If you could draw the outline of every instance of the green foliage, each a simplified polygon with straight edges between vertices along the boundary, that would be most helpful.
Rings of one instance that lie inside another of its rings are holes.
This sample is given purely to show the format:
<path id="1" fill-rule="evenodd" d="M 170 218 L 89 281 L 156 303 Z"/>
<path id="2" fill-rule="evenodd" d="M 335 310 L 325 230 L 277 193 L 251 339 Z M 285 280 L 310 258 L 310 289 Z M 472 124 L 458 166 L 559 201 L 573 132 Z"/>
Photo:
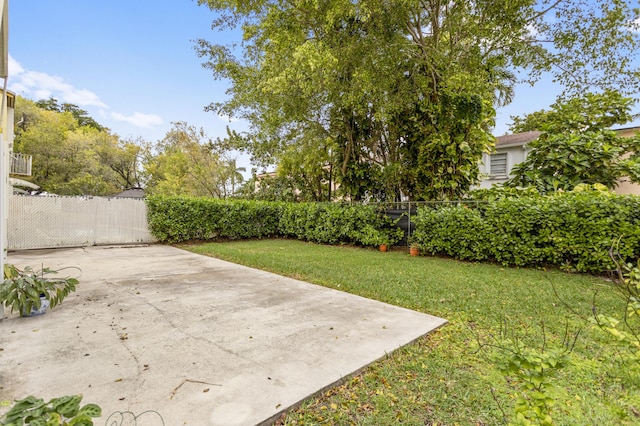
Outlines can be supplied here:
<path id="1" fill-rule="evenodd" d="M 487 125 L 495 114 L 490 102 L 485 101 L 478 95 L 459 94 L 447 96 L 442 95 L 440 100 L 441 104 L 435 111 L 428 111 L 416 120 L 409 120 L 403 125 L 407 130 L 405 152 L 407 182 L 404 189 L 417 199 L 432 200 L 446 200 L 459 199 L 478 181 L 479 169 L 479 160 L 484 152 L 488 151 L 494 142 Z"/>
<path id="2" fill-rule="evenodd" d="M 621 238 L 618 248 L 620 256 L 624 259 L 636 259 L 640 254 L 640 220 L 638 212 L 640 197 L 632 196 L 616 196 L 611 193 L 579 187 L 577 191 L 546 196 L 531 196 L 512 198 L 500 198 L 487 203 L 448 206 L 436 209 L 422 208 L 418 210 L 414 237 L 422 249 L 431 254 L 444 254 L 461 259 L 497 261 L 505 265 L 526 266 L 539 266 L 550 265 L 587 272 L 602 272 L 615 269 L 615 265 L 608 255 L 610 247 Z"/>
<path id="3" fill-rule="evenodd" d="M 42 399 L 31 396 L 15 402 L 11 408 L 0 421 L 0 425 L 7 426 L 21 426 L 25 425 L 38 426 L 94 426 L 93 418 L 102 416 L 101 408 L 95 404 L 88 404 L 80 406 L 82 395 L 73 395 L 54 398 L 47 402 Z"/>
<path id="4" fill-rule="evenodd" d="M 93 118 L 88 115 L 88 112 L 78 107 L 76 104 L 66 103 L 59 104 L 56 98 L 51 97 L 47 100 L 42 99 L 36 102 L 36 105 L 40 108 L 51 111 L 60 112 L 69 112 L 75 119 L 78 123 L 79 126 L 84 126 L 91 127 L 99 131 L 105 131 L 107 129 L 96 122 Z"/>
<path id="5" fill-rule="evenodd" d="M 374 206 L 352 205 L 328 203 L 288 203 L 240 200 L 227 201 L 209 198 L 151 196 L 147 198 L 149 229 L 158 240 L 174 243 L 189 240 L 236 239 L 259 238 L 280 236 L 327 244 L 349 244 L 378 245 L 384 243 L 393 244 L 403 238 L 403 231 L 396 226 L 397 222 L 386 216 Z"/>
<path id="6" fill-rule="evenodd" d="M 211 198 L 173 197 L 155 195 L 147 198 L 149 228 L 152 234 L 161 241 L 172 243 L 191 240 L 261 238 L 278 235 L 279 218 L 283 208 L 281 203 L 238 200 L 231 201 Z"/>
<path id="7" fill-rule="evenodd" d="M 399 219 L 395 221 L 388 221 L 394 223 L 389 223 L 387 228 L 380 229 L 368 224 L 361 230 L 358 239 L 360 243 L 366 246 L 378 246 L 383 245 L 392 246 L 404 237 L 404 232 L 401 228 L 394 227 Z"/>
<path id="8" fill-rule="evenodd" d="M 476 189 L 468 193 L 469 198 L 478 201 L 493 201 L 504 198 L 532 197 L 540 194 L 534 187 L 511 187 L 500 185 L 494 185 L 490 188 L 486 188 Z"/>
<path id="9" fill-rule="evenodd" d="M 198 0 L 221 16 L 213 22 L 218 29 L 238 28 L 242 33 L 242 43 L 222 45 L 198 39 L 196 49 L 215 78 L 231 82 L 225 101 L 212 104 L 207 108 L 219 114 L 240 116 L 252 124 L 247 134 L 233 140 L 263 166 L 281 164 L 298 181 L 299 189 L 315 195 L 315 200 L 320 200 L 322 176 L 327 167 L 335 169 L 344 194 L 356 200 L 372 197 L 382 200 L 395 200 L 403 193 L 417 199 L 454 199 L 476 181 L 482 152 L 491 148 L 490 130 L 495 114 L 493 108 L 511 102 L 517 71 L 525 72 L 524 80 L 534 82 L 547 71 L 572 94 L 614 88 L 636 94 L 639 86 L 634 60 L 640 43 L 638 33 L 628 28 L 636 13 L 630 2 L 608 0 L 549 2 L 535 0 L 476 2 L 457 0 L 451 2 L 344 0 L 325 2 L 290 1 L 286 2 Z"/>
<path id="10" fill-rule="evenodd" d="M 377 246 L 384 243 L 393 244 L 402 238 L 402 231 L 397 228 L 395 223 L 375 206 L 371 205 L 353 205 L 329 203 L 288 203 L 284 207 L 280 225 L 281 234 L 286 237 L 291 237 L 303 240 L 327 244 L 354 243 L 373 246 Z"/>
<path id="11" fill-rule="evenodd" d="M 504 184 L 511 187 L 533 187 L 542 193 L 564 190 L 570 190 L 580 184 L 601 184 L 612 189 L 616 187 L 619 179 L 628 175 L 633 182 L 640 182 L 640 158 L 637 154 L 640 150 L 640 136 L 623 137 L 608 128 L 616 124 L 624 124 L 632 119 L 630 112 L 633 100 L 613 91 L 608 91 L 598 94 L 589 93 L 567 100 L 558 100 L 549 112 L 537 112 L 515 122 L 515 130 L 524 130 L 534 128 L 543 132 L 538 138 L 528 144 L 528 154 L 525 161 L 515 166 L 512 170 L 513 178 Z"/>
<path id="12" fill-rule="evenodd" d="M 139 156 L 144 144 L 123 141 L 85 115 L 85 112 L 70 104 L 58 105 L 55 99 L 36 103 L 18 96 L 16 100 L 15 119 L 17 121 L 14 151 L 31 155 L 33 159 L 33 176 L 29 179 L 45 191 L 62 195 L 110 195 L 133 186 L 140 186 L 141 180 L 138 174 Z"/>
<path id="13" fill-rule="evenodd" d="M 622 357 L 625 362 L 629 364 L 636 365 L 640 364 L 640 259 L 635 267 L 632 263 L 622 264 L 618 264 L 617 275 L 615 281 L 616 289 L 622 297 L 625 302 L 625 310 L 618 317 L 599 313 L 594 309 L 594 317 L 590 320 L 598 327 L 613 337 L 623 349 L 627 351 Z"/>
<path id="14" fill-rule="evenodd" d="M 623 96 L 619 91 L 607 90 L 602 93 L 585 93 L 568 99 L 558 98 L 549 111 L 543 110 L 527 114 L 523 117 L 511 117 L 513 122 L 510 128 L 511 132 L 518 133 L 532 131 L 541 131 L 549 134 L 572 133 L 576 131 L 587 131 L 594 132 L 608 129 L 615 125 L 627 123 L 632 119 L 630 111 L 635 101 L 631 98 Z"/>
<path id="15" fill-rule="evenodd" d="M 74 291 L 79 280 L 69 277 L 52 277 L 51 275 L 60 272 L 47 268 L 37 271 L 28 266 L 21 270 L 12 265 L 6 264 L 4 271 L 4 279 L 2 284 L 0 284 L 0 302 L 13 311 L 17 311 L 24 315 L 29 314 L 33 309 L 38 310 L 41 306 L 41 294 L 50 302 L 50 309 L 61 303 L 70 293 Z"/>
<path id="16" fill-rule="evenodd" d="M 514 413 L 508 421 L 509 426 L 551 426 L 555 424 L 552 417 L 553 410 L 556 403 L 556 399 L 561 391 L 554 383 L 554 377 L 558 370 L 568 366 L 571 362 L 570 355 L 577 338 L 577 332 L 572 341 L 566 339 L 570 336 L 565 336 L 565 340 L 554 347 L 548 347 L 544 326 L 542 326 L 543 341 L 540 348 L 531 347 L 516 336 L 507 334 L 505 327 L 495 341 L 487 344 L 498 350 L 496 362 L 500 371 L 510 385 L 518 390 L 514 405 Z"/>
<path id="17" fill-rule="evenodd" d="M 466 260 L 487 260 L 486 245 L 476 243 L 483 235 L 488 235 L 487 229 L 479 209 L 471 209 L 466 205 L 453 205 L 439 208 L 426 207 L 418 209 L 418 214 L 415 219 L 416 229 L 412 236 L 415 244 L 425 252 L 433 254 L 444 254 Z"/>
<path id="18" fill-rule="evenodd" d="M 277 175 L 273 176 L 269 175 L 258 176 L 254 174 L 253 177 L 245 182 L 239 192 L 238 196 L 243 199 L 266 201 L 279 201 L 283 202 L 310 201 L 308 200 L 301 200 L 294 181 L 291 177 Z"/>
<path id="19" fill-rule="evenodd" d="M 148 153 L 144 161 L 144 167 L 147 180 L 147 193 L 152 194 L 172 196 L 206 196 L 218 198 L 226 198 L 233 195 L 243 178 L 241 172 L 245 168 L 238 168 L 235 159 L 225 158 L 226 151 L 217 145 L 204 131 L 184 122 L 174 122 L 173 127 L 157 145 L 155 154 Z"/>

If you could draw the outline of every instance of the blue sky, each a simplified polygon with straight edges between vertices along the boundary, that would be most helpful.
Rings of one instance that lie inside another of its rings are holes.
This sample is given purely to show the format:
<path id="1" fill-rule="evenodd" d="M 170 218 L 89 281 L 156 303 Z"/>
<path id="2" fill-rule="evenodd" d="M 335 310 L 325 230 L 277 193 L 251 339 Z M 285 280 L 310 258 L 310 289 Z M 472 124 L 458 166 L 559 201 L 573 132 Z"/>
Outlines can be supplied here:
<path id="1" fill-rule="evenodd" d="M 225 98 L 225 83 L 213 80 L 210 72 L 201 66 L 202 60 L 196 56 L 193 40 L 201 38 L 223 41 L 234 35 L 213 30 L 210 25 L 215 16 L 209 9 L 191 0 L 113 0 L 105 1 L 83 0 L 9 0 L 9 46 L 10 62 L 8 88 L 18 94 L 36 100 L 52 96 L 61 101 L 75 104 L 88 111 L 97 121 L 122 137 L 140 137 L 152 143 L 160 140 L 171 127 L 171 122 L 182 121 L 204 129 L 210 137 L 224 136 L 227 125 L 240 130 L 247 125 L 233 122 L 203 110 L 208 103 Z M 548 107 L 555 99 L 559 90 L 546 80 L 533 87 L 517 86 L 514 103 L 498 111 L 495 136 L 506 133 L 510 115 L 520 115 Z M 248 166 L 247 158 L 239 158 L 240 165 Z"/>
<path id="2" fill-rule="evenodd" d="M 224 134 L 229 121 L 203 111 L 204 106 L 224 96 L 225 86 L 213 80 L 209 71 L 203 68 L 193 48 L 195 39 L 220 37 L 220 33 L 211 29 L 214 13 L 190 0 L 163 1 L 153 0 L 112 0 L 103 2 L 82 0 L 9 0 L 9 52 L 11 58 L 8 85 L 10 90 L 34 100 L 52 96 L 60 101 L 73 103 L 87 110 L 97 121 L 123 137 L 138 136 L 153 142 L 160 140 L 171 127 L 171 122 L 182 121 L 204 128 L 213 136 Z"/>

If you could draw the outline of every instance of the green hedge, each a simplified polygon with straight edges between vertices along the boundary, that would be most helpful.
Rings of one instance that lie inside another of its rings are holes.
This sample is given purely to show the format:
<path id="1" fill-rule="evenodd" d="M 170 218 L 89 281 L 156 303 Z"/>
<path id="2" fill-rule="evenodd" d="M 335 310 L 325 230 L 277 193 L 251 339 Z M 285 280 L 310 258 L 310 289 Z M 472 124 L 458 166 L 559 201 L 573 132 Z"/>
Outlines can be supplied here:
<path id="1" fill-rule="evenodd" d="M 640 255 L 640 196 L 618 196 L 607 192 L 593 191 L 557 193 L 551 196 L 530 196 L 500 199 L 471 208 L 462 205 L 437 208 L 422 208 L 418 211 L 414 238 L 423 250 L 432 254 L 444 254 L 465 260 L 484 260 L 500 262 L 505 265 L 524 266 L 554 265 L 586 272 L 603 272 L 615 268 L 608 251 L 613 247 L 625 261 L 636 260 Z"/>
<path id="2" fill-rule="evenodd" d="M 393 243 L 402 238 L 389 235 L 393 225 L 390 219 L 385 216 L 375 206 L 367 205 L 347 205 L 332 203 L 289 203 L 284 207 L 280 225 L 281 234 L 286 237 L 292 237 L 303 240 L 327 244 L 350 243 L 375 246 L 386 242 Z"/>
<path id="3" fill-rule="evenodd" d="M 279 221 L 284 205 L 283 203 L 236 200 L 232 201 L 208 198 L 151 196 L 146 199 L 148 211 L 148 220 L 150 232 L 161 241 L 173 243 L 189 240 L 236 239 L 259 238 L 275 236 L 279 235 Z"/>
<path id="4" fill-rule="evenodd" d="M 285 203 L 204 198 L 152 196 L 147 198 L 149 228 L 152 234 L 161 241 L 173 243 L 190 240 L 242 239 L 280 236 L 327 244 L 337 244 L 344 243 L 376 246 L 385 242 L 392 244 L 402 238 L 402 233 L 389 218 L 385 216 L 375 206 L 355 205 L 347 205 L 332 203 Z"/>

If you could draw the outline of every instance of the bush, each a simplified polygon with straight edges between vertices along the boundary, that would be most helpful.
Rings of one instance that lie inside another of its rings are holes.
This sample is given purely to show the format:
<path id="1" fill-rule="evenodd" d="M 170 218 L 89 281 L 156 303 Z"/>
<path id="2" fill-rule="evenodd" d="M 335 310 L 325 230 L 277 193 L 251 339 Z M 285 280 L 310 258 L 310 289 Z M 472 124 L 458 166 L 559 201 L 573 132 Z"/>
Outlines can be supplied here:
<path id="1" fill-rule="evenodd" d="M 149 228 L 152 234 L 161 241 L 172 243 L 191 240 L 240 239 L 281 236 L 325 244 L 351 244 L 378 245 L 377 241 L 382 240 L 392 244 L 400 240 L 403 235 L 394 222 L 375 206 L 328 203 L 288 203 L 236 200 L 232 201 L 206 198 L 153 196 L 147 198 Z"/>
<path id="2" fill-rule="evenodd" d="M 483 238 L 488 233 L 484 230 L 485 226 L 480 210 L 472 209 L 464 205 L 460 206 L 443 206 L 438 208 L 431 206 L 419 209 L 416 220 L 416 229 L 413 235 L 413 239 L 424 252 L 434 254 L 443 254 L 465 260 L 486 260 L 486 250 Z"/>
<path id="3" fill-rule="evenodd" d="M 148 220 L 150 231 L 159 241 L 174 243 L 193 239 L 200 240 L 223 239 L 261 238 L 278 235 L 278 226 L 283 204 L 274 202 L 244 201 L 240 200 L 230 201 L 208 198 L 152 196 L 147 198 Z"/>
<path id="4" fill-rule="evenodd" d="M 381 244 L 383 240 L 391 244 L 397 242 L 402 236 L 398 237 L 395 224 L 376 207 L 369 205 L 352 205 L 329 203 L 287 203 L 284 208 L 280 223 L 280 231 L 283 236 L 320 243 L 333 244 L 343 243 L 368 245 L 375 246 Z"/>
<path id="5" fill-rule="evenodd" d="M 421 208 L 418 212 L 414 237 L 422 249 L 433 254 L 444 254 L 466 260 L 489 260 L 516 266 L 535 266 L 554 265 L 583 272 L 599 273 L 615 269 L 615 265 L 609 256 L 609 249 L 615 245 L 620 257 L 626 260 L 634 260 L 640 256 L 640 196 L 620 196 L 607 192 L 584 189 L 579 191 L 543 196 L 506 197 L 469 209 L 465 206 L 450 206 L 438 208 Z"/>

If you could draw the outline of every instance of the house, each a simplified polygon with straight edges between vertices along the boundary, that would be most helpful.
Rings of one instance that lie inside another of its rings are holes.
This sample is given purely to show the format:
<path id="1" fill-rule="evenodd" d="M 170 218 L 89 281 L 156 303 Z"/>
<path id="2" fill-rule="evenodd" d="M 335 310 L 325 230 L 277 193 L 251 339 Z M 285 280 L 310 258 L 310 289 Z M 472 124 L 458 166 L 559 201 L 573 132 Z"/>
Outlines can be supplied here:
<path id="1" fill-rule="evenodd" d="M 496 138 L 495 149 L 495 153 L 483 153 L 482 162 L 480 166 L 480 174 L 486 178 L 483 178 L 479 186 L 481 188 L 489 188 L 494 184 L 501 184 L 507 181 L 511 177 L 510 173 L 512 168 L 517 164 L 526 160 L 527 156 L 527 144 L 537 138 L 543 133 L 538 131 L 529 131 L 529 132 L 500 136 Z"/>
<path id="2" fill-rule="evenodd" d="M 511 176 L 511 170 L 517 164 L 524 161 L 527 157 L 527 145 L 540 136 L 542 132 L 536 131 L 500 136 L 496 138 L 495 152 L 489 154 L 484 152 L 480 168 L 480 172 L 483 177 L 478 187 L 481 188 L 490 188 L 494 184 L 500 184 L 506 182 Z M 629 194 L 640 195 L 640 185 L 630 182 L 628 178 L 623 178 L 619 180 L 618 185 L 614 191 L 618 194 Z M 616 129 L 616 131 L 623 137 L 632 137 L 640 132 L 640 126 Z"/>
<path id="3" fill-rule="evenodd" d="M 146 197 L 145 191 L 143 188 L 135 187 L 134 188 L 130 188 L 125 190 L 121 192 L 110 196 L 112 198 L 125 198 L 142 199 Z"/>

